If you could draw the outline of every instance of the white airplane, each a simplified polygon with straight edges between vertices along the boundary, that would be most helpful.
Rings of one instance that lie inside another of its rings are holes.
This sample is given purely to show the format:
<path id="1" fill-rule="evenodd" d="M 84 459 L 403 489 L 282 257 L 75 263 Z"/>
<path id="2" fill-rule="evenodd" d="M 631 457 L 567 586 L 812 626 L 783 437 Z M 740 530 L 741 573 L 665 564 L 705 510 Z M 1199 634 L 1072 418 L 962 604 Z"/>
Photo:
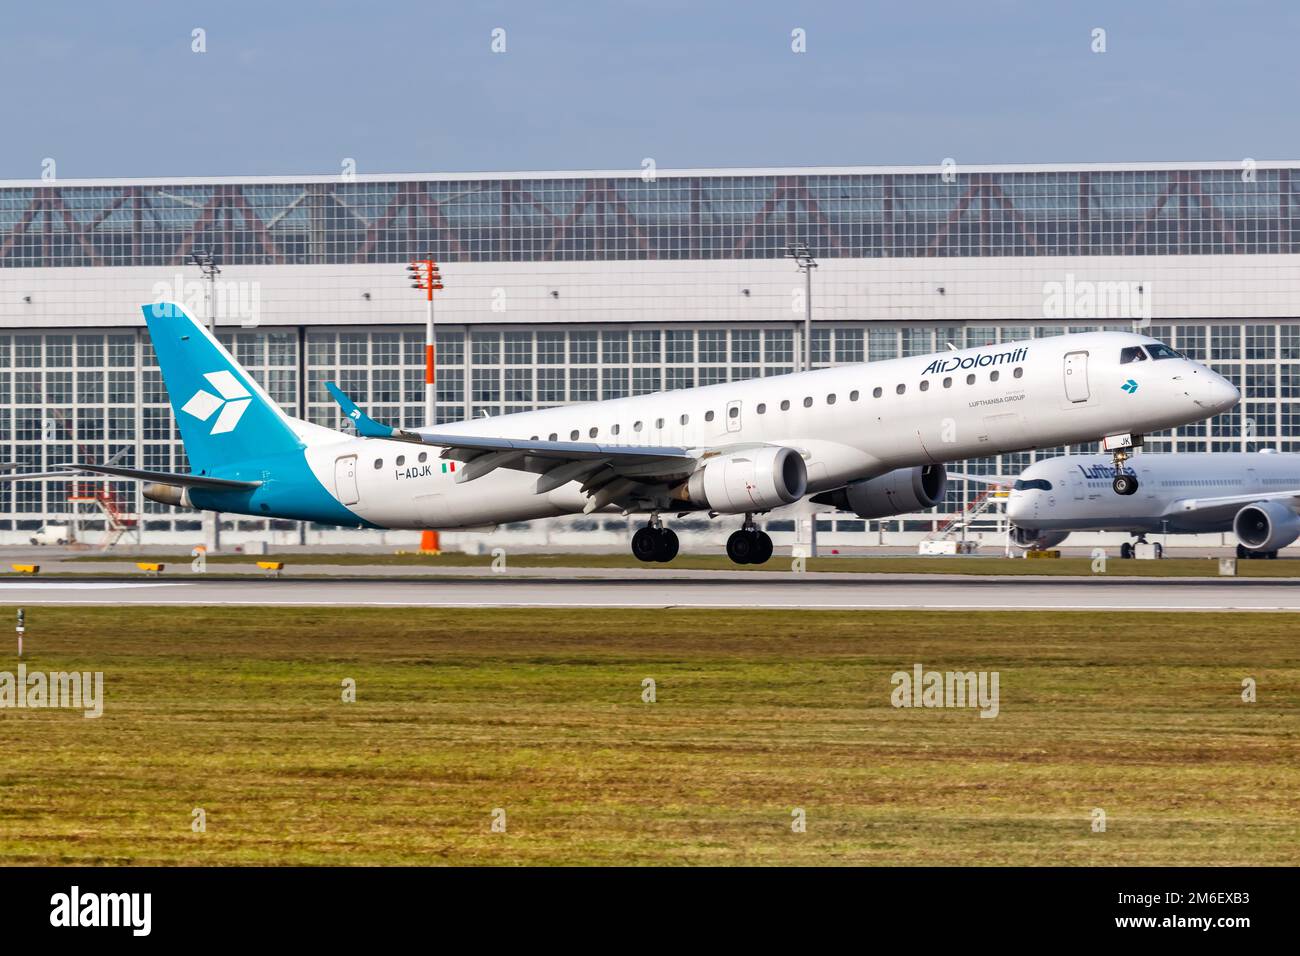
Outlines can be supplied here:
<path id="1" fill-rule="evenodd" d="M 772 540 L 754 526 L 753 515 L 812 497 L 872 519 L 933 507 L 942 499 L 947 475 L 942 462 L 1107 437 L 1115 461 L 1123 462 L 1137 435 L 1209 417 L 1236 405 L 1239 391 L 1224 378 L 1144 335 L 1114 332 L 1076 334 L 539 410 L 407 431 L 376 423 L 331 383 L 329 389 L 353 424 L 353 435 L 287 416 L 214 338 L 178 304 L 144 305 L 144 315 L 190 463 L 191 474 L 154 473 L 107 464 L 70 464 L 40 477 L 85 473 L 142 479 L 146 498 L 170 505 L 363 528 L 460 529 L 609 509 L 649 516 L 632 541 L 633 554 L 643 561 L 669 561 L 677 552 L 677 537 L 661 523 L 662 513 L 741 516 L 741 527 L 728 539 L 727 554 L 736 563 L 762 563 L 772 555 Z"/>
<path id="2" fill-rule="evenodd" d="M 1239 540 L 1237 555 L 1243 558 L 1276 558 L 1278 550 L 1300 538 L 1300 455 L 1268 451 L 1253 453 L 1185 453 L 1141 455 L 1120 467 L 1139 482 L 1140 493 L 1118 498 L 1109 491 L 1117 472 L 1109 456 L 1088 455 L 1052 457 L 1032 464 L 1016 478 L 1005 502 L 1013 543 L 1024 549 L 1053 548 L 1074 531 L 1114 531 L 1134 534 L 1143 544 L 1148 533 L 1188 534 L 1233 532 Z M 1121 546 L 1121 557 L 1133 557 L 1133 545 L 1126 542 Z"/>

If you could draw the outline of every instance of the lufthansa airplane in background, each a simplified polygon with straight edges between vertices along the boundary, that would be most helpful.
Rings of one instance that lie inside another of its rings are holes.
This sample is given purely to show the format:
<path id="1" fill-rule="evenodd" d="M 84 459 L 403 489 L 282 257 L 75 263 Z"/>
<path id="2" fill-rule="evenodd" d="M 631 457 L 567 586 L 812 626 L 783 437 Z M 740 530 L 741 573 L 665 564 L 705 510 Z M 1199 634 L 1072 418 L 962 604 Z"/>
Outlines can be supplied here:
<path id="1" fill-rule="evenodd" d="M 1041 460 L 1026 468 L 1014 482 L 1005 502 L 1013 543 L 1024 549 L 1053 548 L 1074 531 L 1116 531 L 1134 534 L 1143 544 L 1148 533 L 1187 534 L 1233 532 L 1239 540 L 1237 555 L 1243 558 L 1276 558 L 1278 550 L 1300 538 L 1300 455 L 1264 451 L 1253 453 L 1181 453 L 1141 455 L 1120 468 L 1137 481 L 1141 490 L 1132 496 L 1117 497 L 1109 491 L 1117 472 L 1109 456 L 1062 456 Z M 1121 557 L 1133 557 L 1133 546 L 1126 542 L 1121 547 Z"/>
<path id="2" fill-rule="evenodd" d="M 139 479 L 146 498 L 177 506 L 363 528 L 455 529 L 606 510 L 647 515 L 631 546 L 642 561 L 669 561 L 677 552 L 677 538 L 659 516 L 696 512 L 739 517 L 740 528 L 728 539 L 727 554 L 736 563 L 763 563 L 772 553 L 772 540 L 753 523 L 753 516 L 812 496 L 814 501 L 874 519 L 929 508 L 943 499 L 946 462 L 1033 448 L 1104 439 L 1120 465 L 1142 434 L 1204 419 L 1235 406 L 1240 395 L 1228 380 L 1146 336 L 1120 332 L 1084 333 L 776 376 L 406 430 L 376 423 L 331 383 L 328 388 L 352 423 L 350 434 L 287 416 L 205 328 L 175 303 L 144 305 L 144 316 L 189 460 L 191 474 L 156 473 L 106 464 L 72 463 L 41 475 L 7 475 L 7 481 L 85 473 Z"/>

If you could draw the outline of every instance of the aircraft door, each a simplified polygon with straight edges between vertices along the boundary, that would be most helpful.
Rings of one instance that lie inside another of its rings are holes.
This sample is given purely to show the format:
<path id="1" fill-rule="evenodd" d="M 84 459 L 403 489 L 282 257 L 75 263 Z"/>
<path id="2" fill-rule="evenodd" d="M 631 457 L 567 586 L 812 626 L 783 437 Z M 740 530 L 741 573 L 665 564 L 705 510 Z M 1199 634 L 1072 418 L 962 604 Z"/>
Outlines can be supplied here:
<path id="1" fill-rule="evenodd" d="M 726 410 L 726 430 L 729 432 L 736 432 L 740 431 L 741 425 L 741 407 L 742 403 L 739 401 L 732 401 L 727 403 Z"/>
<path id="2" fill-rule="evenodd" d="M 341 504 L 346 505 L 356 504 L 359 500 L 359 494 L 357 478 L 357 455 L 337 457 L 335 469 L 336 493 Z"/>
<path id="3" fill-rule="evenodd" d="M 1066 353 L 1064 359 L 1064 380 L 1067 400 L 1072 403 L 1079 403 L 1088 401 L 1090 397 L 1088 378 L 1088 352 L 1084 351 Z"/>

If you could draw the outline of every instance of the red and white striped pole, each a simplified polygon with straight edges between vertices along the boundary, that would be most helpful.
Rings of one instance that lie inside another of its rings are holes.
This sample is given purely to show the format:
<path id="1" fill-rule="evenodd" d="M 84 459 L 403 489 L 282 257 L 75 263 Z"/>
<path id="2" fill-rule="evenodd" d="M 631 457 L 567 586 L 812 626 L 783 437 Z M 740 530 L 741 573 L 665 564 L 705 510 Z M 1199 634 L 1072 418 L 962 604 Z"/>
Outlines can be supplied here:
<path id="1" fill-rule="evenodd" d="M 429 430 L 437 427 L 436 395 L 436 349 L 434 303 L 433 291 L 443 289 L 440 272 L 437 263 L 431 259 L 421 259 L 408 265 L 407 270 L 412 282 L 412 287 L 425 291 L 427 308 L 425 354 L 425 425 Z M 438 531 L 428 530 L 422 533 L 421 551 L 435 554 L 439 552 Z"/>

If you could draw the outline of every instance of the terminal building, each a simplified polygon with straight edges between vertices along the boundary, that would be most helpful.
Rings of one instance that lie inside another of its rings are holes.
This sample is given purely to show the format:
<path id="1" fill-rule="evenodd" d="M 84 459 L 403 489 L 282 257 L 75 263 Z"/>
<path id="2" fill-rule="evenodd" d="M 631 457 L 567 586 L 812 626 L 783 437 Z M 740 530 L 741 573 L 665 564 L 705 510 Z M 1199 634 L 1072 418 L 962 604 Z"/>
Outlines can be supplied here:
<path id="1" fill-rule="evenodd" d="M 1242 388 L 1243 403 L 1229 415 L 1148 438 L 1149 451 L 1296 449 L 1300 416 L 1300 163 L 1235 163 L 799 168 L 189 179 L 0 182 L 0 462 L 28 471 L 112 458 L 129 467 L 183 471 L 187 465 L 140 315 L 140 304 L 172 298 L 215 316 L 219 335 L 288 413 L 344 428 L 322 382 L 334 379 L 376 418 L 422 426 L 425 301 L 407 282 L 406 263 L 426 257 L 439 261 L 446 286 L 436 297 L 439 418 L 453 420 L 785 373 L 798 368 L 803 356 L 804 283 L 789 250 L 802 242 L 814 257 L 811 352 L 814 366 L 867 361 L 1100 328 L 1141 328 L 1227 376 Z M 0 483 L 0 543 L 18 543 L 70 526 L 83 542 L 121 536 L 148 543 L 193 541 L 200 516 L 143 500 L 134 483 L 51 480 Z M 984 488 L 955 479 L 938 511 L 875 523 L 823 513 L 817 526 L 829 544 L 903 543 L 936 532 L 975 501 Z M 416 536 L 311 527 L 226 516 L 226 542 L 401 544 Z M 567 520 L 544 532 L 565 543 L 625 540 L 629 520 L 613 515 Z M 1075 449 L 1053 449 L 956 464 L 952 471 L 1013 475 L 1036 457 Z M 199 252 L 213 257 L 221 273 L 209 287 L 192 260 Z M 985 513 L 968 530 L 995 533 L 998 519 Z M 768 528 L 779 533 L 795 527 L 792 518 L 773 513 Z M 535 541 L 538 529 L 508 528 L 495 533 Z M 709 534 L 706 521 L 681 529 Z"/>

